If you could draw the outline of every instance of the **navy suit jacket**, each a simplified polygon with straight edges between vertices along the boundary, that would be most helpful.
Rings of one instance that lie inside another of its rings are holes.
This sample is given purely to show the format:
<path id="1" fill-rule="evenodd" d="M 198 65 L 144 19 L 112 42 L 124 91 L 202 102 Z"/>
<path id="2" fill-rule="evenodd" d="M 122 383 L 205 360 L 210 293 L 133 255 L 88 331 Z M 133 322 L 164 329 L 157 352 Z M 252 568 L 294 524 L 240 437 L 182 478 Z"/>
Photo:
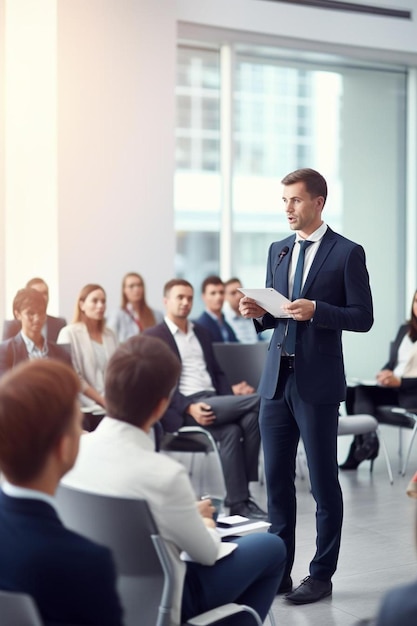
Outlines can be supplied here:
<path id="1" fill-rule="evenodd" d="M 312 320 L 297 323 L 295 359 L 295 377 L 298 391 L 303 401 L 315 404 L 338 403 L 346 398 L 346 386 L 342 348 L 342 330 L 365 332 L 373 325 L 373 307 L 364 250 L 361 246 L 347 239 L 328 228 L 321 242 L 302 290 L 300 297 L 316 301 L 316 308 Z M 277 387 L 282 349 L 288 320 L 275 318 L 269 314 L 263 316 L 263 327 L 255 321 L 258 331 L 267 328 L 275 329 L 269 345 L 266 362 L 258 390 L 261 396 L 270 399 L 274 397 Z M 295 243 L 295 234 L 283 240 L 273 243 L 269 250 L 267 269 L 266 287 L 272 287 L 288 297 L 288 273 L 291 253 L 282 257 L 281 252 L 287 245 L 291 252 Z"/>
<path id="2" fill-rule="evenodd" d="M 197 323 L 193 323 L 194 328 L 194 332 L 202 348 L 208 372 L 210 376 L 217 395 L 232 395 L 233 392 L 225 374 L 216 359 L 212 346 L 212 340 L 208 331 Z M 183 424 L 186 410 L 190 403 L 189 398 L 180 393 L 178 385 L 177 386 L 168 409 L 162 418 L 161 423 L 165 431 L 170 432 L 174 432 L 180 428 Z M 145 330 L 144 334 L 150 335 L 162 339 L 180 359 L 180 355 L 174 338 L 166 323 L 163 322 L 155 326 Z"/>
<path id="3" fill-rule="evenodd" d="M 207 312 L 203 312 L 200 316 L 195 322 L 207 329 L 211 336 L 213 342 L 225 342 L 225 340 L 218 324 Z M 228 342 L 239 342 L 232 328 L 225 320 L 224 316 L 222 314 L 223 323 L 228 335 Z"/>
<path id="4" fill-rule="evenodd" d="M 47 321 L 46 319 L 47 329 L 47 337 L 48 341 L 56 342 L 60 331 L 63 327 L 67 325 L 65 318 L 59 318 L 47 315 Z M 19 333 L 21 329 L 21 325 L 20 321 L 15 319 L 11 320 L 5 320 L 3 328 L 3 340 L 11 338 L 15 336 Z"/>
<path id="5" fill-rule="evenodd" d="M 116 591 L 116 572 L 110 551 L 65 528 L 53 507 L 40 500 L 10 497 L 0 491 L 0 589 L 29 593 L 33 597 L 46 624 L 75 624 L 103 626 L 122 626 L 122 611 Z"/>
<path id="6" fill-rule="evenodd" d="M 0 377 L 10 369 L 14 367 L 18 364 L 28 359 L 28 356 L 25 343 L 20 333 L 18 335 L 0 343 Z M 48 358 L 52 358 L 60 360 L 66 363 L 72 367 L 71 355 L 62 347 L 52 342 L 48 341 Z"/>

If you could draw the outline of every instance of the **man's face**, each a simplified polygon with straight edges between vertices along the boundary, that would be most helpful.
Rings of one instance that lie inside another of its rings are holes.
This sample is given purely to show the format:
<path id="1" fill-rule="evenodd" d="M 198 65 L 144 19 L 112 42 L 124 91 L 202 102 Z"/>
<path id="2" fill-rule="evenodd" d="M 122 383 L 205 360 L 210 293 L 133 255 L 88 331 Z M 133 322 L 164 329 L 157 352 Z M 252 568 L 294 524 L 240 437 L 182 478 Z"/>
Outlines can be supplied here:
<path id="1" fill-rule="evenodd" d="M 48 287 L 45 283 L 41 282 L 40 282 L 33 284 L 31 288 L 32 288 L 39 292 L 44 297 L 47 307 L 49 300 L 49 291 Z"/>
<path id="2" fill-rule="evenodd" d="M 164 298 L 164 302 L 166 309 L 167 316 L 175 323 L 178 320 L 182 320 L 187 319 L 191 311 L 193 302 L 193 289 L 187 286 L 177 285 L 170 289 L 168 295 Z"/>
<path id="3" fill-rule="evenodd" d="M 237 312 L 239 311 L 239 303 L 242 297 L 243 297 L 243 293 L 237 290 L 242 286 L 239 281 L 235 281 L 235 282 L 227 284 L 225 287 L 225 299 L 229 304 L 234 311 Z"/>
<path id="4" fill-rule="evenodd" d="M 314 198 L 306 191 L 304 182 L 299 182 L 291 185 L 283 186 L 283 201 L 290 228 L 295 231 L 300 231 L 300 234 L 307 236 L 314 232 L 322 223 L 321 213 L 324 203 L 324 198 L 320 196 Z"/>
<path id="5" fill-rule="evenodd" d="M 208 311 L 217 314 L 221 313 L 224 301 L 225 295 L 225 289 L 223 284 L 208 284 L 205 289 L 202 295 L 202 298 Z"/>
<path id="6" fill-rule="evenodd" d="M 20 321 L 22 325 L 22 330 L 25 335 L 32 340 L 35 341 L 40 337 L 43 327 L 46 321 L 46 307 L 41 309 L 37 307 L 27 306 L 19 311 L 15 311 L 15 318 Z"/>

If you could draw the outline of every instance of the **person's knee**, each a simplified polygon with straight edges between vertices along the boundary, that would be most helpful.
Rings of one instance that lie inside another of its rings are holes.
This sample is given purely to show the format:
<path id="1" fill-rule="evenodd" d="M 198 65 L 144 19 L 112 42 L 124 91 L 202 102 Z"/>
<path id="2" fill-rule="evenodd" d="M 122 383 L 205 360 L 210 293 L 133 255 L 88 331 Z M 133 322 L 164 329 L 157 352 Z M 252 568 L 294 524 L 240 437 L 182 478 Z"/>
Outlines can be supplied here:
<path id="1" fill-rule="evenodd" d="M 275 570 L 279 573 L 285 565 L 286 559 L 286 548 L 283 540 L 278 535 L 271 533 L 254 533 L 243 538 L 239 544 L 239 549 L 248 553 L 248 558 L 253 559 L 253 562 L 257 562 L 261 569 L 266 570 Z"/>

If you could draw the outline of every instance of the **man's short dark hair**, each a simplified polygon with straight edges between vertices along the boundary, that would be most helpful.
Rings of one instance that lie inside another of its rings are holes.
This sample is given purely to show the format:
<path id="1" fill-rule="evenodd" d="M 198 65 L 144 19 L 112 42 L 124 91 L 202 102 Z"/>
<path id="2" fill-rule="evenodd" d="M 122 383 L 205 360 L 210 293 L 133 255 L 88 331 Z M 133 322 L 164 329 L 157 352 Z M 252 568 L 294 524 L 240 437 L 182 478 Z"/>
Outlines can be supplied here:
<path id="1" fill-rule="evenodd" d="M 172 288 L 176 286 L 184 286 L 193 289 L 193 287 L 190 282 L 184 279 L 180 278 L 175 278 L 170 280 L 164 285 L 164 289 L 163 291 L 164 297 L 167 297 Z"/>
<path id="2" fill-rule="evenodd" d="M 79 378 L 69 365 L 53 359 L 36 359 L 23 362 L 4 375 L 0 382 L 0 467 L 8 479 L 15 484 L 24 484 L 36 478 L 42 470 L 49 454 L 69 427 L 73 418 L 80 385 Z"/>
<path id="3" fill-rule="evenodd" d="M 206 277 L 202 283 L 201 288 L 201 293 L 205 294 L 205 291 L 209 285 L 220 285 L 224 286 L 224 284 L 220 277 L 216 275 L 212 275 L 207 277 Z"/>
<path id="4" fill-rule="evenodd" d="M 46 313 L 47 306 L 44 298 L 40 292 L 33 288 L 23 288 L 18 291 L 13 301 L 13 314 L 16 311 L 20 313 L 23 310 L 27 308 L 31 308 L 37 311 L 41 311 Z"/>
<path id="5" fill-rule="evenodd" d="M 241 284 L 241 280 L 240 279 L 236 277 L 233 277 L 229 279 L 224 283 L 225 288 L 226 287 L 232 284 L 237 282 L 237 283 Z"/>
<path id="6" fill-rule="evenodd" d="M 285 186 L 294 184 L 300 182 L 304 182 L 306 190 L 313 198 L 320 196 L 324 197 L 324 205 L 327 198 L 327 183 L 323 176 L 315 170 L 308 168 L 303 168 L 290 173 L 283 178 L 281 182 Z"/>
<path id="7" fill-rule="evenodd" d="M 169 347 L 159 338 L 142 335 L 131 338 L 119 346 L 108 362 L 106 373 L 105 386 L 106 406 L 110 417 L 141 427 L 147 420 L 160 401 L 165 398 L 169 398 L 171 393 L 176 386 L 180 375 L 181 367 L 179 359 Z"/>

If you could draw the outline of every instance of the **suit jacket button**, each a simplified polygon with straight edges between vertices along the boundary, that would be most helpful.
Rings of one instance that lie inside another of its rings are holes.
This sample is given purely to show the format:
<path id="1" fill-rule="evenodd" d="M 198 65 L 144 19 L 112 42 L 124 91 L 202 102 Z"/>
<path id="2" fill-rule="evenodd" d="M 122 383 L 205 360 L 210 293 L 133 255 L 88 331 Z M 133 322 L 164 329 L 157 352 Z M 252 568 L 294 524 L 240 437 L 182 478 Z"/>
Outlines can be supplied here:
<path id="1" fill-rule="evenodd" d="M 281 348 L 282 346 L 282 344 L 280 343 L 277 344 L 277 349 Z"/>

